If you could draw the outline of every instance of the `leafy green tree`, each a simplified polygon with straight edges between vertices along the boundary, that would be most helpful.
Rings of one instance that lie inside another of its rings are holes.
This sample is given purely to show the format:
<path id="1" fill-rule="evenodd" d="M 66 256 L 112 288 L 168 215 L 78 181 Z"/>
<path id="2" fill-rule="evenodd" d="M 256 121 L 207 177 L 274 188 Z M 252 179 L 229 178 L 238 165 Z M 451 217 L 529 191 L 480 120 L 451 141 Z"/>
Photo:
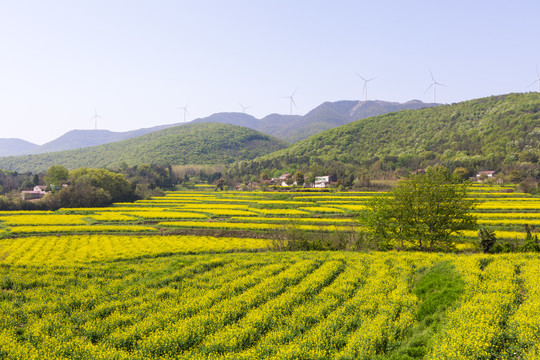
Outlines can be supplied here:
<path id="1" fill-rule="evenodd" d="M 77 182 L 72 185 L 44 198 L 44 202 L 51 208 L 70 207 L 97 207 L 110 205 L 112 201 L 110 194 L 104 190 L 91 185 L 88 178 L 83 178 L 82 180 Z"/>
<path id="2" fill-rule="evenodd" d="M 64 166 L 60 165 L 52 165 L 47 171 L 45 177 L 45 182 L 49 185 L 54 185 L 52 186 L 57 187 L 59 186 L 68 179 L 69 175 L 69 172 Z"/>
<path id="3" fill-rule="evenodd" d="M 34 183 L 32 181 L 26 180 L 24 180 L 19 189 L 20 191 L 24 190 L 31 189 L 34 187 Z"/>
<path id="4" fill-rule="evenodd" d="M 291 186 L 294 182 L 293 176 L 290 174 L 288 175 L 287 176 L 285 181 L 287 185 Z"/>
<path id="5" fill-rule="evenodd" d="M 70 177 L 73 183 L 82 183 L 90 185 L 98 189 L 104 190 L 111 198 L 113 202 L 133 200 L 134 192 L 131 183 L 125 179 L 124 175 L 112 172 L 105 169 L 96 169 L 82 168 L 80 169 L 74 170 L 70 173 Z"/>
<path id="6" fill-rule="evenodd" d="M 295 180 L 298 185 L 303 185 L 305 181 L 304 176 L 304 175 L 301 171 L 297 171 L 295 174 Z"/>
<path id="7" fill-rule="evenodd" d="M 525 225 L 526 237 L 523 243 L 520 248 L 520 251 L 527 252 L 540 252 L 540 242 L 537 234 L 533 235 L 532 230 L 534 230 L 534 227 L 532 227 L 527 224 Z"/>
<path id="8" fill-rule="evenodd" d="M 309 173 L 306 180 L 309 184 L 313 184 L 315 181 L 316 176 L 315 175 L 314 173 Z"/>
<path id="9" fill-rule="evenodd" d="M 225 179 L 221 178 L 217 180 L 216 181 L 216 191 L 219 190 L 219 191 L 223 191 L 224 189 L 225 183 Z"/>
<path id="10" fill-rule="evenodd" d="M 491 253 L 493 248 L 496 243 L 496 236 L 494 231 L 484 228 L 480 228 L 478 234 L 480 246 L 482 247 L 484 253 Z"/>
<path id="11" fill-rule="evenodd" d="M 445 167 L 430 167 L 426 172 L 413 175 L 399 183 L 397 187 L 390 191 L 389 196 L 377 196 L 367 203 L 367 208 L 362 217 L 365 226 L 371 230 L 381 243 L 392 244 L 398 241 L 403 248 L 406 244 L 415 246 L 421 249 L 440 247 L 451 247 L 451 234 L 458 234 L 463 230 L 475 229 L 477 227 L 476 218 L 469 213 L 475 207 L 475 201 L 467 198 L 467 183 L 460 184 L 454 181 Z"/>
<path id="12" fill-rule="evenodd" d="M 452 174 L 453 179 L 458 182 L 462 182 L 466 180 L 469 176 L 469 172 L 466 168 L 462 167 L 458 167 L 456 168 L 455 168 Z"/>

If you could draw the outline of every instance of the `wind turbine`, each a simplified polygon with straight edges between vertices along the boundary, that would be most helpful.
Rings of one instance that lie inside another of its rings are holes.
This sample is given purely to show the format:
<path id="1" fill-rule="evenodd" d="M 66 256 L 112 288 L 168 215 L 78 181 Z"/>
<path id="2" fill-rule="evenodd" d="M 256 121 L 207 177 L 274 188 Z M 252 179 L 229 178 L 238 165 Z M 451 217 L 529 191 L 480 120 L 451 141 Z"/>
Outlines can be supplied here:
<path id="1" fill-rule="evenodd" d="M 528 87 L 530 87 L 534 85 L 534 84 L 538 82 L 539 90 L 538 90 L 540 93 L 540 73 L 538 68 L 538 64 L 536 67 L 537 77 L 537 79 L 531 83 Z"/>
<path id="2" fill-rule="evenodd" d="M 298 89 L 297 87 L 292 94 L 289 96 L 285 96 L 281 98 L 286 98 L 290 99 L 290 115 L 292 115 L 293 111 L 293 103 L 296 108 L 296 103 L 295 103 L 293 98 L 295 94 Z"/>
<path id="3" fill-rule="evenodd" d="M 430 85 L 426 90 L 424 94 L 426 94 L 432 87 L 433 89 L 434 103 L 436 103 L 436 87 L 439 86 L 447 86 L 436 81 L 430 69 L 430 74 L 432 79 L 432 83 Z"/>
<path id="4" fill-rule="evenodd" d="M 251 108 L 251 106 L 243 106 L 240 102 L 239 104 L 242 109 L 242 113 L 245 113 L 245 110 Z"/>
<path id="5" fill-rule="evenodd" d="M 92 116 L 91 120 L 94 120 L 95 124 L 95 130 L 97 130 L 97 121 L 98 117 L 99 119 L 103 118 L 97 114 L 97 111 L 95 107 L 95 113 L 93 117 Z"/>
<path id="6" fill-rule="evenodd" d="M 366 79 L 360 75 L 361 74 L 356 73 L 357 76 L 361 78 L 364 82 L 364 85 L 362 94 L 366 95 L 365 96 L 365 100 L 367 101 L 367 88 L 368 82 L 369 82 L 376 79 L 378 78 L 376 77 L 368 79 Z"/>
<path id="7" fill-rule="evenodd" d="M 186 105 L 187 106 L 176 108 L 182 110 L 183 110 L 184 116 L 184 124 L 186 121 L 186 116 L 188 113 L 187 108 L 189 104 L 188 102 Z"/>

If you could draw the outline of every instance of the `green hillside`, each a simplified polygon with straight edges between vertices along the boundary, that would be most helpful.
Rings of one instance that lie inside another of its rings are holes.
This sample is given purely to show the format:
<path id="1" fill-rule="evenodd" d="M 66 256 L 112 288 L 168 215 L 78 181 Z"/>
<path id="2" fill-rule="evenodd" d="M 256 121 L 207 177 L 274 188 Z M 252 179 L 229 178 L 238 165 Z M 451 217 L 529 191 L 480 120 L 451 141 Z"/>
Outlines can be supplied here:
<path id="1" fill-rule="evenodd" d="M 537 163 L 540 152 L 540 93 L 527 93 L 496 96 L 418 110 L 402 111 L 364 119 L 322 132 L 281 151 L 247 162 L 235 165 L 231 171 L 232 175 L 261 172 L 270 169 L 308 169 L 317 166 L 325 168 L 350 165 L 370 170 L 393 170 L 397 168 L 413 169 L 439 163 L 451 166 L 463 166 L 469 169 L 490 169 L 497 170 L 504 166 L 518 162 Z"/>
<path id="2" fill-rule="evenodd" d="M 0 168 L 15 171 L 43 171 L 54 164 L 63 165 L 70 169 L 85 167 L 97 168 L 101 167 L 116 166 L 123 162 L 132 165 L 144 163 L 155 164 L 227 164 L 235 161 L 252 159 L 286 147 L 286 143 L 275 138 L 250 129 L 232 125 L 212 123 L 199 123 L 173 127 L 123 141 L 106 144 L 82 149 L 42 154 L 0 158 Z"/>

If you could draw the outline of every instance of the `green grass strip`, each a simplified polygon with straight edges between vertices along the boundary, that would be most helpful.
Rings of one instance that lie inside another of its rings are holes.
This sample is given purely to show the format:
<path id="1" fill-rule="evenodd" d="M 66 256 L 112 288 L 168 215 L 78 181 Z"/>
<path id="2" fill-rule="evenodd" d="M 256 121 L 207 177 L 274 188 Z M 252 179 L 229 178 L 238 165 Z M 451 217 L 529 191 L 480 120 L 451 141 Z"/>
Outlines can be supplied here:
<path id="1" fill-rule="evenodd" d="M 422 274 L 417 283 L 413 291 L 420 300 L 418 309 L 416 313 L 416 325 L 411 329 L 408 337 L 399 347 L 389 354 L 384 358 L 395 360 L 420 359 L 424 357 L 428 350 L 430 340 L 440 329 L 441 325 L 444 321 L 447 309 L 453 305 L 463 293 L 465 289 L 465 283 L 450 261 L 443 261 L 437 263 Z"/>

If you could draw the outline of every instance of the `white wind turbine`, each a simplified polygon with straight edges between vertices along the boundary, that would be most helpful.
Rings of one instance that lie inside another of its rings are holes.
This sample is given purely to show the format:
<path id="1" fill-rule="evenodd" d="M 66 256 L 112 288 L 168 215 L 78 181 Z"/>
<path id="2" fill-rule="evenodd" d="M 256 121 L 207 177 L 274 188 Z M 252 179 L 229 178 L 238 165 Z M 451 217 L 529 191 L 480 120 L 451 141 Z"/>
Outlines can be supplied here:
<path id="1" fill-rule="evenodd" d="M 537 77 L 537 79 L 531 83 L 528 87 L 530 87 L 534 85 L 536 83 L 538 83 L 539 90 L 537 91 L 540 92 L 540 73 L 538 68 L 538 64 L 536 67 Z"/>
<path id="2" fill-rule="evenodd" d="M 95 107 L 95 112 L 93 117 L 90 119 L 94 121 L 95 125 L 95 129 L 96 131 L 98 127 L 97 126 L 97 122 L 98 118 L 101 119 L 102 117 L 97 114 L 97 111 Z"/>
<path id="3" fill-rule="evenodd" d="M 359 74 L 357 72 L 356 75 L 364 81 L 364 85 L 363 89 L 362 94 L 365 95 L 365 101 L 367 101 L 368 95 L 367 88 L 368 82 L 372 81 L 373 80 L 377 79 L 377 77 L 372 78 L 368 79 L 366 79 Z"/>
<path id="4" fill-rule="evenodd" d="M 447 86 L 436 81 L 430 69 L 430 74 L 432 81 L 432 82 L 429 86 L 424 93 L 425 95 L 432 87 L 433 89 L 434 104 L 435 102 L 436 104 L 436 87 L 439 86 Z"/>
<path id="5" fill-rule="evenodd" d="M 293 113 L 293 103 L 296 108 L 296 104 L 293 97 L 298 89 L 299 88 L 296 88 L 293 93 L 289 96 L 285 96 L 281 98 L 286 98 L 290 99 L 290 115 L 294 114 Z"/>
<path id="6" fill-rule="evenodd" d="M 189 104 L 188 102 L 184 107 L 180 107 L 176 109 L 183 110 L 184 118 L 184 124 L 186 121 L 186 115 L 189 114 L 187 110 L 187 108 Z"/>
<path id="7" fill-rule="evenodd" d="M 239 104 L 239 105 L 242 109 L 242 113 L 245 113 L 245 110 L 251 108 L 251 106 L 245 106 L 240 103 Z"/>

